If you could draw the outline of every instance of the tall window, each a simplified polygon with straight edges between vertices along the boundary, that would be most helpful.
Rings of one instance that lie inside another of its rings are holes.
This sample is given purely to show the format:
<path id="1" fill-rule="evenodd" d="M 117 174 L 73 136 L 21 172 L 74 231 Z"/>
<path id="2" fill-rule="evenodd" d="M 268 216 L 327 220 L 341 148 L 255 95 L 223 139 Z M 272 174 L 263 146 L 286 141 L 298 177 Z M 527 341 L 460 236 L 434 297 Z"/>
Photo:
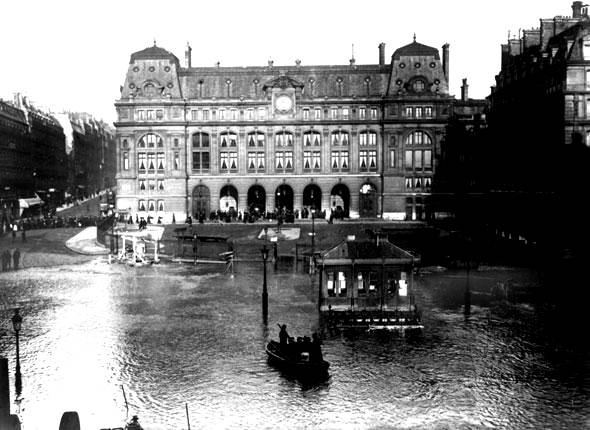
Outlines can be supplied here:
<path id="1" fill-rule="evenodd" d="M 174 154 L 174 160 L 173 169 L 175 170 L 179 170 L 180 168 L 180 155 L 178 151 L 175 151 Z"/>
<path id="2" fill-rule="evenodd" d="M 275 154 L 275 167 L 276 171 L 281 172 L 289 172 L 293 170 L 293 151 L 276 151 Z"/>
<path id="3" fill-rule="evenodd" d="M 346 150 L 342 151 L 331 151 L 331 167 L 332 171 L 348 171 L 349 167 L 349 152 Z"/>
<path id="4" fill-rule="evenodd" d="M 315 131 L 308 131 L 304 133 L 303 138 L 303 142 L 304 146 L 320 146 L 321 144 L 321 135 L 319 132 Z"/>
<path id="5" fill-rule="evenodd" d="M 405 151 L 405 160 L 404 165 L 407 170 L 412 170 L 421 171 L 423 170 L 428 171 L 432 170 L 432 150 L 421 150 L 423 149 L 410 150 L 410 149 Z"/>
<path id="6" fill-rule="evenodd" d="M 395 168 L 396 166 L 396 153 L 395 149 L 390 149 L 389 156 L 389 167 L 391 168 Z"/>
<path id="7" fill-rule="evenodd" d="M 208 134 L 199 132 L 192 135 L 192 146 L 193 150 L 192 152 L 193 156 L 192 171 L 197 173 L 202 172 L 207 172 L 210 168 L 210 138 Z"/>
<path id="8" fill-rule="evenodd" d="M 359 119 L 366 119 L 366 108 L 362 107 L 360 108 L 359 109 Z"/>
<path id="9" fill-rule="evenodd" d="M 160 173 L 164 172 L 165 168 L 165 154 L 162 152 L 158 152 L 157 155 L 157 169 L 159 173 Z"/>
<path id="10" fill-rule="evenodd" d="M 321 120 L 322 116 L 321 108 L 315 108 L 314 111 L 314 119 L 317 120 Z"/>
<path id="11" fill-rule="evenodd" d="M 123 155 L 123 170 L 129 170 L 129 154 L 128 152 L 124 152 Z"/>
<path id="12" fill-rule="evenodd" d="M 371 110 L 370 111 L 371 119 L 377 119 L 377 108 L 373 107 L 369 109 Z"/>
<path id="13" fill-rule="evenodd" d="M 262 151 L 249 151 L 247 154 L 247 166 L 249 172 L 265 172 L 265 153 Z"/>
<path id="14" fill-rule="evenodd" d="M 337 119 L 338 117 L 338 109 L 336 108 L 331 108 L 330 113 L 331 111 L 331 119 Z"/>
<path id="15" fill-rule="evenodd" d="M 376 132 L 368 131 L 364 131 L 360 133 L 359 134 L 359 145 L 362 146 L 372 146 L 376 145 L 377 137 L 377 136 Z"/>
<path id="16" fill-rule="evenodd" d="M 247 157 L 247 168 L 249 172 L 265 172 L 265 154 L 264 150 L 265 142 L 265 134 L 261 132 L 252 132 L 248 134 L 247 139 L 248 150 Z"/>
<path id="17" fill-rule="evenodd" d="M 374 150 L 359 150 L 359 171 L 377 171 L 377 166 L 376 151 Z"/>
<path id="18" fill-rule="evenodd" d="M 236 151 L 221 151 L 220 154 L 220 171 L 225 172 L 233 172 L 237 171 L 238 167 L 238 160 Z"/>

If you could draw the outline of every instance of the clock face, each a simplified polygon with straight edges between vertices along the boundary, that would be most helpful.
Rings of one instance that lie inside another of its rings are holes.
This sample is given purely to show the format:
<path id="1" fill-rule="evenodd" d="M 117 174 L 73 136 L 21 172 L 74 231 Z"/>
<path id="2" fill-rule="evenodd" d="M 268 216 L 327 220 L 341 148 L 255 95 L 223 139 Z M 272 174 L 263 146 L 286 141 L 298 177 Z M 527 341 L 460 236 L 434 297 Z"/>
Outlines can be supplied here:
<path id="1" fill-rule="evenodd" d="M 287 112 L 291 110 L 293 104 L 292 100 L 289 96 L 285 95 L 282 95 L 277 97 L 275 101 L 275 105 L 276 109 L 280 111 Z"/>

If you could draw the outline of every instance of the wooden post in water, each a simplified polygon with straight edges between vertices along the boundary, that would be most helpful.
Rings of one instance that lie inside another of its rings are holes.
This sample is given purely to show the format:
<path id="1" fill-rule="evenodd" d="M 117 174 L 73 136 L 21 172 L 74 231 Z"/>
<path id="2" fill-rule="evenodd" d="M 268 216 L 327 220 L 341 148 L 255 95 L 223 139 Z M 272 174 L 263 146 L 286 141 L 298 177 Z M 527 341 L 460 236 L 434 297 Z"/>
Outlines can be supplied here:
<path id="1" fill-rule="evenodd" d="M 470 263 L 468 262 L 467 266 L 467 270 L 466 283 L 464 297 L 464 315 L 466 316 L 470 316 L 471 300 L 471 295 L 469 282 L 470 272 Z"/>
<path id="2" fill-rule="evenodd" d="M 266 267 L 268 256 L 269 251 L 265 243 L 261 251 L 263 260 L 263 283 L 262 300 L 262 304 L 263 320 L 265 324 L 268 322 L 268 299 L 267 282 Z"/>

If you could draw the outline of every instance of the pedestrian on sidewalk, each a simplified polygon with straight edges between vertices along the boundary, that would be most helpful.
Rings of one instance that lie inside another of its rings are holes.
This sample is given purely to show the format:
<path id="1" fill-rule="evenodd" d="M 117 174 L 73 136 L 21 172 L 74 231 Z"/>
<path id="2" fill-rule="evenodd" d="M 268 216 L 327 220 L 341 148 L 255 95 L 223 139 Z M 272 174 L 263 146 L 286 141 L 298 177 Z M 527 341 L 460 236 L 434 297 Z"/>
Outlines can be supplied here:
<path id="1" fill-rule="evenodd" d="M 14 222 L 12 226 L 12 244 L 15 241 L 18 229 L 16 222 Z"/>
<path id="2" fill-rule="evenodd" d="M 10 270 L 11 262 L 12 258 L 9 250 L 5 250 L 3 254 L 2 255 L 2 262 L 3 270 L 5 271 Z"/>
<path id="3" fill-rule="evenodd" d="M 19 268 L 21 254 L 18 248 L 16 248 L 13 253 L 13 266 L 14 270 L 18 270 Z"/>
<path id="4" fill-rule="evenodd" d="M 21 234 L 22 242 L 26 242 L 26 240 L 25 225 L 23 222 L 21 225 Z"/>

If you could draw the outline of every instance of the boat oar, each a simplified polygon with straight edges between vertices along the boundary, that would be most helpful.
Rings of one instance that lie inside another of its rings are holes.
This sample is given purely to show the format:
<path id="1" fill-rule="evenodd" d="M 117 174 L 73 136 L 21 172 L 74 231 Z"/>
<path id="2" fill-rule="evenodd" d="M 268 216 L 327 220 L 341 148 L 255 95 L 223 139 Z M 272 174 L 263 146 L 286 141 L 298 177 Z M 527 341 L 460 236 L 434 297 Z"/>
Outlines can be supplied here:
<path id="1" fill-rule="evenodd" d="M 124 387 L 125 386 L 121 385 L 122 390 L 125 402 L 126 410 L 126 417 L 125 421 L 129 420 L 128 419 L 128 410 L 129 410 L 125 392 Z"/>
<path id="2" fill-rule="evenodd" d="M 189 404 L 185 403 L 186 414 L 188 430 L 190 430 L 191 429 L 190 424 L 189 418 L 188 405 Z"/>

